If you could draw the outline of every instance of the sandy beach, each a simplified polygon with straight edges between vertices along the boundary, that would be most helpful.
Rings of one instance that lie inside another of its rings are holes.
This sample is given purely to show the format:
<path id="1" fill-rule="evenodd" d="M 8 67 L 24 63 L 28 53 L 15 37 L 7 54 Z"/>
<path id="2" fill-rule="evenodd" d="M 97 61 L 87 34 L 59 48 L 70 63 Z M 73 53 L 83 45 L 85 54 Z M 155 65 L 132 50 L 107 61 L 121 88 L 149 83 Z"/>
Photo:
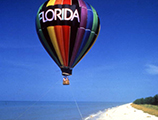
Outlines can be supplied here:
<path id="1" fill-rule="evenodd" d="M 156 116 L 145 113 L 143 111 L 139 110 L 138 110 L 134 108 L 130 105 L 132 103 L 128 103 L 130 104 L 127 104 L 116 107 L 109 109 L 106 110 L 106 112 L 102 113 L 98 119 L 96 120 L 158 120 L 158 116 L 157 118 Z"/>

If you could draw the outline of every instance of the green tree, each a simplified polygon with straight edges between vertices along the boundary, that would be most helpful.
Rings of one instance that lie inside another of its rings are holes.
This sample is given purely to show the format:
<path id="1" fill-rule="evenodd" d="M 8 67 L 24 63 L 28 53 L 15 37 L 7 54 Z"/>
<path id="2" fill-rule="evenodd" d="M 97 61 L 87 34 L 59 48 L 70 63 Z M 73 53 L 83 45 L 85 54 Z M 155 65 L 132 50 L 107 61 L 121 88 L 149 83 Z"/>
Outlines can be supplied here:
<path id="1" fill-rule="evenodd" d="M 149 97 L 137 99 L 132 103 L 139 104 L 147 104 L 158 105 L 158 94 L 157 94 L 153 97 Z"/>
<path id="2" fill-rule="evenodd" d="M 140 98 L 142 99 L 137 99 L 132 103 L 139 104 L 143 104 L 144 100 L 144 98 Z"/>
<path id="3" fill-rule="evenodd" d="M 158 105 L 158 94 L 154 96 L 155 101 L 154 104 L 154 105 Z"/>
<path id="4" fill-rule="evenodd" d="M 140 104 L 144 104 L 144 98 L 141 98 L 140 100 Z"/>

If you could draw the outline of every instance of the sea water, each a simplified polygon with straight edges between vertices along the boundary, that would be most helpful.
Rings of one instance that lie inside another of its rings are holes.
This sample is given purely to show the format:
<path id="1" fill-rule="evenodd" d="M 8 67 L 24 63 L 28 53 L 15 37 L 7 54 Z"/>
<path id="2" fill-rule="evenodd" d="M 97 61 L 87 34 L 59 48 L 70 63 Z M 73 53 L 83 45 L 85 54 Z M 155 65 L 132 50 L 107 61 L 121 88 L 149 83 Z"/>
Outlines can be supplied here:
<path id="1" fill-rule="evenodd" d="M 116 102 L 51 102 L 37 101 L 39 102 L 17 101 L 1 101 L 0 104 L 0 120 L 83 120 L 81 119 L 88 120 L 94 120 L 104 111 L 109 108 L 110 108 L 126 103 Z"/>

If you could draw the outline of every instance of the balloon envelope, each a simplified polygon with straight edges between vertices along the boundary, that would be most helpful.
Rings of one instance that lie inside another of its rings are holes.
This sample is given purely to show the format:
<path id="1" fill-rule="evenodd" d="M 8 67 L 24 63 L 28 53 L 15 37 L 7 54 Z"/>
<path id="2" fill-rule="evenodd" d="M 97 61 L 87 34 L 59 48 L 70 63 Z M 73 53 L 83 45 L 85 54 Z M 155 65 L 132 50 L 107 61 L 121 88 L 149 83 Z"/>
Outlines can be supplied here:
<path id="1" fill-rule="evenodd" d="M 50 0 L 41 5 L 37 13 L 36 20 L 36 27 L 37 33 L 41 42 L 46 50 L 57 65 L 61 68 L 62 72 L 63 75 L 67 76 L 72 74 L 72 69 L 84 56 L 90 49 L 93 45 L 96 40 L 97 37 L 100 30 L 100 23 L 99 18 L 96 11 L 95 10 L 92 6 L 82 0 Z"/>

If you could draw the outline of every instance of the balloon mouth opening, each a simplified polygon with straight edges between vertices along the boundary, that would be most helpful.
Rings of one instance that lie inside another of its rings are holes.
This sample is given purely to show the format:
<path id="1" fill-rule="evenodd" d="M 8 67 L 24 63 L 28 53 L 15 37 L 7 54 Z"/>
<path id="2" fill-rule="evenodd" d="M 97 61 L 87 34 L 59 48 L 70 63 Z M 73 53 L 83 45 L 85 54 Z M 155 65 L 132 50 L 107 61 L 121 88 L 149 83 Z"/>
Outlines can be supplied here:
<path id="1" fill-rule="evenodd" d="M 64 76 L 68 76 L 72 75 L 72 69 L 67 67 L 63 67 L 62 69 L 61 67 L 62 75 Z"/>

